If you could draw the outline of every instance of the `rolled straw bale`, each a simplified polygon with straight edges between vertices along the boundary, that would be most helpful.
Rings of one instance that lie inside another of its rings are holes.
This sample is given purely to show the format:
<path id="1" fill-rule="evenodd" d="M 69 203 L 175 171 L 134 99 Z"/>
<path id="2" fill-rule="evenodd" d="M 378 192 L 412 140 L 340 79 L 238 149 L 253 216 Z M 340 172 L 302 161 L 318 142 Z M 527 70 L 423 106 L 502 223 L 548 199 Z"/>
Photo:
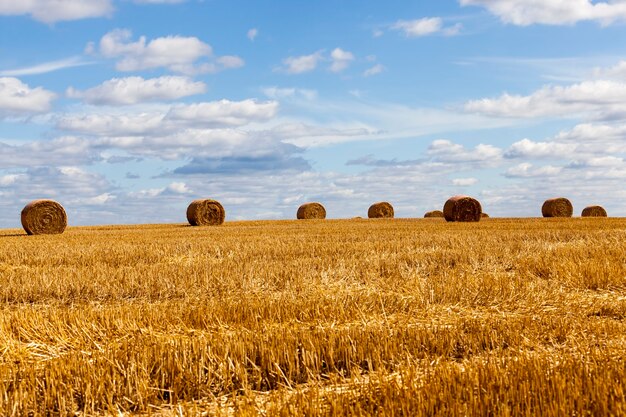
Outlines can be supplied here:
<path id="1" fill-rule="evenodd" d="M 368 218 L 394 218 L 394 211 L 393 207 L 390 203 L 386 202 L 379 202 L 371 205 L 368 210 Z"/>
<path id="2" fill-rule="evenodd" d="M 311 202 L 307 203 L 301 205 L 298 209 L 297 214 L 297 219 L 326 219 L 326 211 L 323 205 L 317 202 Z"/>
<path id="3" fill-rule="evenodd" d="M 543 217 L 572 217 L 573 213 L 573 207 L 571 202 L 566 198 L 559 197 L 546 200 L 542 206 L 542 213 Z"/>
<path id="4" fill-rule="evenodd" d="M 490 216 L 486 213 L 482 212 L 484 213 L 481 213 L 481 218 L 489 218 Z"/>
<path id="5" fill-rule="evenodd" d="M 443 211 L 446 221 L 451 222 L 475 222 L 480 221 L 482 210 L 482 208 L 478 200 L 468 196 L 463 196 L 461 195 L 452 197 L 446 201 Z"/>
<path id="6" fill-rule="evenodd" d="M 583 217 L 608 217 L 606 210 L 601 206 L 589 206 L 585 208 L 584 208 L 581 215 Z"/>
<path id="7" fill-rule="evenodd" d="M 67 226 L 67 215 L 62 205 L 55 201 L 51 200 L 39 199 L 30 202 L 24 207 L 21 213 L 21 222 L 24 229 L 28 235 L 53 234 L 62 234 Z"/>
<path id="8" fill-rule="evenodd" d="M 194 201 L 188 206 L 186 214 L 188 221 L 192 226 L 216 226 L 224 223 L 225 217 L 225 211 L 222 205 L 218 201 L 210 199 L 199 199 Z"/>
<path id="9" fill-rule="evenodd" d="M 424 218 L 444 218 L 444 214 L 442 211 L 438 210 L 433 210 L 435 211 L 430 211 L 425 213 L 424 216 Z"/>

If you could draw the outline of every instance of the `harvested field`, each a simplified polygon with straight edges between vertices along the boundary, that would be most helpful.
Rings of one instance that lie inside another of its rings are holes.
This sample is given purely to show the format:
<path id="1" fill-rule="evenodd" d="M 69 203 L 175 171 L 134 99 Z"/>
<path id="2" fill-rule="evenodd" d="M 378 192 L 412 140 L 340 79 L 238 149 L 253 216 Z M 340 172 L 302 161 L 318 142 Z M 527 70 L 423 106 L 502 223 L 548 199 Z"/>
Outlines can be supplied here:
<path id="1" fill-rule="evenodd" d="M 22 230 L 0 230 L 1 307 L 0 415 L 33 415 L 81 413 L 85 415 L 193 415 L 205 412 L 209 415 L 436 415 L 626 415 L 626 218 L 500 219 L 477 223 L 446 223 L 421 219 L 359 220 L 228 222 L 217 228 L 197 228 L 186 225 L 68 227 L 63 235 L 26 236 Z"/>

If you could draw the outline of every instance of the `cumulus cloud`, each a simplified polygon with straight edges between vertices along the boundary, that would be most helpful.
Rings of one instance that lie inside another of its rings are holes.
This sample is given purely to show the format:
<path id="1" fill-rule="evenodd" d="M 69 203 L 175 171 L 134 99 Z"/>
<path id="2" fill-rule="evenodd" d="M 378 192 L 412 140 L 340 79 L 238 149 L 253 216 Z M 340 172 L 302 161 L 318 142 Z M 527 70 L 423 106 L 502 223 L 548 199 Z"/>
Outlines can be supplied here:
<path id="1" fill-rule="evenodd" d="M 330 69 L 333 72 L 340 72 L 346 69 L 355 58 L 353 54 L 340 48 L 335 48 L 330 55 L 332 62 Z"/>
<path id="2" fill-rule="evenodd" d="M 623 0 L 603 1 L 581 0 L 460 0 L 460 4 L 464 6 L 472 5 L 484 7 L 491 13 L 500 18 L 503 22 L 521 26 L 526 26 L 534 24 L 559 25 L 570 25 L 582 21 L 599 21 L 603 26 L 618 21 L 626 20 L 626 4 Z"/>
<path id="3" fill-rule="evenodd" d="M 82 138 L 70 136 L 64 136 L 54 139 L 29 142 L 21 144 L 8 144 L 0 141 L 0 166 L 5 169 L 9 168 L 45 166 L 47 165 L 56 166 L 71 164 L 77 165 L 88 164 L 97 160 L 101 159 L 98 153 L 94 153 L 88 140 Z"/>
<path id="4" fill-rule="evenodd" d="M 188 96 L 206 93 L 206 85 L 202 82 L 195 82 L 189 78 L 177 76 L 164 76 L 158 78 L 146 79 L 139 77 L 116 78 L 106 81 L 100 85 L 81 92 L 71 87 L 66 91 L 67 97 L 81 99 L 88 104 L 103 105 L 130 105 L 144 102 L 173 100 Z"/>
<path id="5" fill-rule="evenodd" d="M 32 88 L 17 78 L 7 77 L 0 77 L 0 117 L 14 117 L 25 116 L 49 111 L 56 96 L 53 92 L 46 90 L 41 87 Z"/>
<path id="6" fill-rule="evenodd" d="M 259 32 L 257 28 L 252 28 L 248 30 L 247 35 L 247 36 L 249 40 L 254 41 L 258 35 Z"/>
<path id="7" fill-rule="evenodd" d="M 429 18 L 424 18 L 412 20 L 400 20 L 391 26 L 391 30 L 399 31 L 408 37 L 420 37 L 438 34 L 442 34 L 448 36 L 452 36 L 458 34 L 462 27 L 460 24 L 448 27 L 444 27 L 444 23 L 442 19 L 438 17 L 427 17 Z"/>
<path id="8" fill-rule="evenodd" d="M 65 21 L 108 16 L 112 14 L 114 8 L 111 0 L 0 0 L 0 15 L 29 15 L 34 19 L 46 23 L 54 23 L 60 21 Z"/>
<path id="9" fill-rule="evenodd" d="M 528 96 L 504 94 L 496 98 L 487 98 L 471 101 L 465 104 L 465 111 L 498 117 L 517 118 L 549 117 L 554 116 L 567 118 L 585 115 L 597 119 L 623 118 L 626 114 L 626 83 L 608 80 L 594 80 L 566 86 L 546 86 Z"/>
<path id="10" fill-rule="evenodd" d="M 149 41 L 144 35 L 136 41 L 132 41 L 132 32 L 125 29 L 116 29 L 104 35 L 100 41 L 100 53 L 106 58 L 117 58 L 116 69 L 125 72 L 138 71 L 159 68 L 166 68 L 171 71 L 189 75 L 203 73 L 214 73 L 226 69 L 241 67 L 245 63 L 241 58 L 234 56 L 213 57 L 213 48 L 196 37 L 171 36 L 156 38 Z"/>
<path id="11" fill-rule="evenodd" d="M 522 163 L 515 166 L 511 167 L 505 172 L 505 176 L 511 178 L 521 178 L 544 177 L 550 177 L 558 175 L 562 171 L 562 167 L 553 166 L 549 165 L 540 167 L 536 167 L 531 163 Z"/>
<path id="12" fill-rule="evenodd" d="M 289 57 L 283 60 L 283 67 L 284 68 L 280 69 L 289 74 L 299 74 L 312 71 L 316 69 L 320 61 L 323 60 L 323 56 L 322 51 L 318 51 L 314 53 L 309 55 L 296 56 L 294 57 Z"/>
<path id="13" fill-rule="evenodd" d="M 445 162 L 454 162 L 475 163 L 483 165 L 491 165 L 500 161 L 503 153 L 501 149 L 492 145 L 484 144 L 479 144 L 473 149 L 467 149 L 462 145 L 454 143 L 448 140 L 440 139 L 432 142 L 427 151 L 428 155 L 436 157 L 438 161 Z"/>
<path id="14" fill-rule="evenodd" d="M 177 104 L 153 111 L 108 113 L 104 112 L 84 114 L 69 114 L 58 118 L 56 127 L 61 130 L 91 135 L 112 136 L 128 138 L 135 136 L 151 135 L 155 136 L 171 134 L 186 129 L 235 127 L 239 127 L 253 123 L 267 121 L 274 117 L 278 109 L 278 103 L 274 101 L 261 102 L 251 99 L 239 101 L 222 100 L 211 102 L 202 102 L 190 104 Z"/>

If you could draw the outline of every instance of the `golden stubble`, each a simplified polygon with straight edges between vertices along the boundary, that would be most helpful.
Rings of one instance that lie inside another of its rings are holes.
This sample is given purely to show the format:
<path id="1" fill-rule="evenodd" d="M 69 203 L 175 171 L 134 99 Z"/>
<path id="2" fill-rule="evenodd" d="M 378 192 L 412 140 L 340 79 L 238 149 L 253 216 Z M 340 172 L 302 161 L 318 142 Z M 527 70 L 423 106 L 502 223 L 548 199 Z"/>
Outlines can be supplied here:
<path id="1" fill-rule="evenodd" d="M 106 414 L 211 415 L 475 415 L 616 415 L 625 414 L 626 344 L 626 219 L 491 219 L 487 222 L 457 224 L 421 219 L 229 222 L 219 227 L 197 228 L 180 225 L 159 225 L 68 228 L 63 235 L 26 237 L 16 230 L 0 231 L 0 300 L 0 415 Z"/>

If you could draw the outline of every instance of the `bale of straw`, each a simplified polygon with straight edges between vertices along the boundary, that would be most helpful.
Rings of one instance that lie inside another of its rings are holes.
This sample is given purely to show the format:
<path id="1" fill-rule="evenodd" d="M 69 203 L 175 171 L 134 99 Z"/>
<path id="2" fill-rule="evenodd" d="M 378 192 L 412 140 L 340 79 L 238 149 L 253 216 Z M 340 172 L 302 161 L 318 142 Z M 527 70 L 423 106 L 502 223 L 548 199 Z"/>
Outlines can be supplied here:
<path id="1" fill-rule="evenodd" d="M 601 206 L 589 206 L 583 209 L 581 216 L 584 217 L 608 217 L 606 210 Z"/>
<path id="2" fill-rule="evenodd" d="M 63 233 L 67 226 L 67 215 L 62 205 L 55 201 L 51 200 L 40 199 L 29 202 L 24 208 L 21 213 L 21 222 L 24 229 L 28 235 L 55 234 L 59 234 Z"/>
<path id="3" fill-rule="evenodd" d="M 438 210 L 433 210 L 435 211 L 429 211 L 424 214 L 424 218 L 444 218 L 444 214 L 442 211 Z"/>
<path id="4" fill-rule="evenodd" d="M 446 201 L 443 211 L 446 221 L 451 222 L 476 222 L 480 221 L 482 210 L 482 208 L 478 200 L 468 196 L 463 196 L 461 195 L 452 197 Z"/>
<path id="5" fill-rule="evenodd" d="M 489 218 L 490 216 L 486 213 L 482 212 L 484 213 L 481 213 L 481 218 Z"/>
<path id="6" fill-rule="evenodd" d="M 546 200 L 542 206 L 542 213 L 543 217 L 572 217 L 573 213 L 573 207 L 571 202 L 566 198 L 559 197 Z"/>
<path id="7" fill-rule="evenodd" d="M 390 203 L 386 202 L 379 202 L 371 205 L 368 210 L 368 218 L 394 218 L 394 211 L 393 207 Z"/>
<path id="8" fill-rule="evenodd" d="M 214 226 L 221 225 L 225 220 L 225 211 L 222 205 L 218 201 L 210 199 L 199 199 L 194 201 L 188 206 L 186 214 L 189 224 L 193 226 Z"/>
<path id="9" fill-rule="evenodd" d="M 311 202 L 303 204 L 298 208 L 297 213 L 297 219 L 326 219 L 326 211 L 323 205 L 317 202 Z"/>

